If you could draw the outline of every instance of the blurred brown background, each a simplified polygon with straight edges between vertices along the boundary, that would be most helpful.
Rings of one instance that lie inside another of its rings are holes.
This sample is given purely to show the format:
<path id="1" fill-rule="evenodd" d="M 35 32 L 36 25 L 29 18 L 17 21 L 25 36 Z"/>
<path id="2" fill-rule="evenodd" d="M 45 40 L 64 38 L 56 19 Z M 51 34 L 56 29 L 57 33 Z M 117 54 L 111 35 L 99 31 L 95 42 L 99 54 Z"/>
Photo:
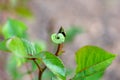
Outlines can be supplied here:
<path id="1" fill-rule="evenodd" d="M 32 11 L 34 16 L 34 18 L 29 20 L 18 18 L 24 21 L 29 27 L 28 33 L 30 34 L 31 40 L 40 39 L 45 41 L 48 43 L 49 38 L 50 40 L 49 36 L 52 32 L 56 32 L 58 30 L 60 26 L 62 26 L 66 29 L 67 29 L 72 25 L 76 25 L 81 27 L 85 30 L 83 34 L 77 35 L 77 36 L 72 43 L 68 44 L 67 43 L 64 47 L 65 52 L 61 57 L 64 61 L 67 67 L 73 68 L 75 67 L 74 54 L 77 49 L 82 46 L 87 45 L 96 45 L 101 47 L 109 51 L 118 55 L 116 59 L 113 63 L 107 70 L 103 78 L 103 80 L 120 80 L 120 75 L 119 77 L 120 71 L 120 46 L 120 34 L 119 36 L 120 29 L 119 24 L 120 26 L 120 0 L 30 0 L 30 2 L 28 4 Z M 6 56 L 4 56 L 4 52 L 2 55 L 0 52 L 0 80 L 8 80 L 10 79 L 6 79 L 6 76 L 2 76 L 5 74 L 3 62 L 5 61 Z M 4 18 L 3 16 L 5 15 L 9 16 L 16 17 L 4 12 L 0 12 L 0 21 L 2 22 Z M 50 48 L 51 44 L 48 45 L 48 50 L 51 50 L 49 51 L 54 52 L 54 48 Z"/>

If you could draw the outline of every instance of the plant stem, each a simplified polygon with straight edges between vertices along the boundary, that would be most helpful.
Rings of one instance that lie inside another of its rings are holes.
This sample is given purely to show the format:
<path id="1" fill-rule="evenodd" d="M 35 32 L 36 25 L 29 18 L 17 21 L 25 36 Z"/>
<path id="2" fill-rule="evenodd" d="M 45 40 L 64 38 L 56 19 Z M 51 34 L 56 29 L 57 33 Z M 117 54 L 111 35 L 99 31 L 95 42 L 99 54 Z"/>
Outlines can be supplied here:
<path id="1" fill-rule="evenodd" d="M 33 59 L 34 62 L 37 66 L 39 70 L 38 76 L 38 80 L 41 80 L 42 72 L 42 70 L 39 65 L 36 61 L 36 60 Z"/>
<path id="2" fill-rule="evenodd" d="M 58 44 L 57 50 L 55 54 L 57 56 L 59 56 L 59 54 L 62 50 L 63 46 L 63 44 Z"/>
<path id="3" fill-rule="evenodd" d="M 41 80 L 42 73 L 43 71 L 39 65 L 36 60 L 38 58 L 26 58 L 29 60 L 33 60 L 36 65 L 37 66 L 39 71 L 38 74 L 38 80 Z"/>
<path id="4" fill-rule="evenodd" d="M 37 66 L 40 71 L 42 71 L 42 70 L 39 65 L 36 61 L 37 60 L 33 60 L 34 62 Z"/>
<path id="5" fill-rule="evenodd" d="M 38 58 L 26 58 L 29 60 L 36 60 Z"/>
<path id="6" fill-rule="evenodd" d="M 42 72 L 39 70 L 38 76 L 38 80 L 41 80 Z"/>

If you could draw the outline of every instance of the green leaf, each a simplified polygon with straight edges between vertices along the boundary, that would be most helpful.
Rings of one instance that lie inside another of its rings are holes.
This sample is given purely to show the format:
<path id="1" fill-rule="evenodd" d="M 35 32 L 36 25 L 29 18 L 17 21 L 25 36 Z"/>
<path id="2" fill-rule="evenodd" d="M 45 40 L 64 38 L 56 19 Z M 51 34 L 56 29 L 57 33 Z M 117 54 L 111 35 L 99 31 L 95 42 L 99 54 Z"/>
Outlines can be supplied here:
<path id="1" fill-rule="evenodd" d="M 21 39 L 23 43 L 25 48 L 26 48 L 27 52 L 27 54 L 33 55 L 36 54 L 36 50 L 35 45 L 31 42 L 25 39 Z"/>
<path id="2" fill-rule="evenodd" d="M 6 46 L 6 41 L 0 41 L 0 50 L 5 51 L 9 51 Z"/>
<path id="3" fill-rule="evenodd" d="M 26 61 L 25 56 L 26 58 L 27 54 L 26 48 L 25 48 L 23 43 L 21 39 L 17 37 L 12 37 L 14 38 L 10 38 L 7 42 L 6 44 L 8 49 L 11 51 L 16 58 L 17 64 L 17 66 L 21 66 L 24 62 L 25 64 L 25 59 Z"/>
<path id="4" fill-rule="evenodd" d="M 44 43 L 43 41 L 43 43 L 39 42 L 35 42 L 33 43 L 29 41 L 26 39 L 22 39 L 24 45 L 27 51 L 27 54 L 34 55 L 38 54 L 42 51 L 44 51 L 46 47 Z"/>
<path id="5" fill-rule="evenodd" d="M 35 47 L 35 45 L 31 42 L 25 39 L 21 39 L 17 37 L 13 37 L 11 38 L 7 41 L 7 47 L 18 59 L 17 58 L 18 63 L 18 67 L 19 66 L 26 61 L 26 58 L 33 58 L 35 54 L 36 56 L 38 53 L 37 52 L 37 48 L 39 47 Z M 40 59 L 39 61 L 38 59 L 37 62 L 41 63 Z"/>
<path id="6" fill-rule="evenodd" d="M 27 52 L 25 47 L 21 39 L 17 37 L 13 37 L 7 41 L 7 48 L 17 56 L 22 58 L 26 56 L 27 56 Z"/>
<path id="7" fill-rule="evenodd" d="M 99 80 L 102 76 L 106 68 L 111 64 L 115 57 L 115 55 L 108 52 L 98 47 L 94 46 L 87 46 L 80 48 L 76 53 L 76 61 L 77 65 L 76 74 L 74 78 L 71 80 Z"/>
<path id="8" fill-rule="evenodd" d="M 6 23 L 3 27 L 2 32 L 4 36 L 5 39 L 12 38 L 10 37 L 16 36 L 22 38 L 26 38 L 27 36 L 26 32 L 27 28 L 25 24 L 24 23 L 14 19 L 11 19 L 9 18 Z"/>
<path id="9" fill-rule="evenodd" d="M 31 56 L 32 58 L 32 55 L 38 54 L 42 51 L 41 48 L 40 44 L 37 44 L 37 45 L 31 42 L 26 39 L 21 38 L 23 39 L 21 39 L 17 37 L 13 37 L 11 38 L 7 41 L 7 45 L 8 49 L 14 53 L 15 54 L 17 55 L 15 56 L 22 56 L 26 57 Z"/>
<path id="10" fill-rule="evenodd" d="M 54 76 L 55 74 L 58 79 L 59 80 L 66 80 L 66 71 L 62 62 L 60 59 L 51 53 L 49 52 L 42 52 L 41 54 L 40 52 L 40 57 L 43 62 L 52 73 L 53 71 Z"/>

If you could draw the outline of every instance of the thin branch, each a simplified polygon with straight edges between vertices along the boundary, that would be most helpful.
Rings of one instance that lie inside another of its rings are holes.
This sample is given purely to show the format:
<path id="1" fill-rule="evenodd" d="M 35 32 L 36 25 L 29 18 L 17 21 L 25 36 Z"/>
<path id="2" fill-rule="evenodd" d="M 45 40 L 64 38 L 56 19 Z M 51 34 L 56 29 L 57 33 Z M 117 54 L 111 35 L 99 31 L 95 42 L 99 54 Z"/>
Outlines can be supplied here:
<path id="1" fill-rule="evenodd" d="M 37 66 L 39 71 L 38 76 L 38 80 L 41 80 L 42 72 L 43 72 L 41 68 L 37 62 L 36 59 L 38 58 L 26 58 L 29 60 L 33 60 L 36 65 Z"/>
<path id="2" fill-rule="evenodd" d="M 41 80 L 42 72 L 39 70 L 38 76 L 38 80 Z"/>
<path id="3" fill-rule="evenodd" d="M 36 61 L 37 60 L 33 60 L 36 65 L 37 65 L 38 69 L 42 72 L 42 70 L 39 65 Z"/>
<path id="4" fill-rule="evenodd" d="M 36 60 L 38 58 L 26 58 L 29 60 Z"/>
<path id="5" fill-rule="evenodd" d="M 42 73 L 48 68 L 45 66 L 42 71 Z"/>
<path id="6" fill-rule="evenodd" d="M 37 60 L 33 60 L 34 62 L 37 66 L 39 70 L 38 79 L 39 80 L 41 80 L 42 70 L 39 65 L 36 61 Z"/>
<path id="7" fill-rule="evenodd" d="M 58 44 L 57 50 L 55 54 L 57 56 L 59 56 L 59 53 L 62 52 L 63 44 Z"/>

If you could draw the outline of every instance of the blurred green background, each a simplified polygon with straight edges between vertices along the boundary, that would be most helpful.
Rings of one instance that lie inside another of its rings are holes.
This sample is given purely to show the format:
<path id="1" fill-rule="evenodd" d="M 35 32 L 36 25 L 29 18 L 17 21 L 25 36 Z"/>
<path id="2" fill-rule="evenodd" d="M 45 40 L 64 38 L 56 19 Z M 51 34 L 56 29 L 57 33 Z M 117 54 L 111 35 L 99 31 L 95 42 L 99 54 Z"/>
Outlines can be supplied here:
<path id="1" fill-rule="evenodd" d="M 52 51 L 50 52 L 55 52 L 56 48 L 54 47 L 55 45 L 50 42 L 50 35 L 55 32 L 57 32 L 60 27 L 63 26 L 65 30 L 68 35 L 66 44 L 64 46 L 65 53 L 61 56 L 60 56 L 64 61 L 65 65 L 69 68 L 74 68 L 75 66 L 74 54 L 77 49 L 82 46 L 90 44 L 91 45 L 96 45 L 106 49 L 106 50 L 111 52 L 113 53 L 117 53 L 118 55 L 117 59 L 113 62 L 113 63 L 107 70 L 103 78 L 103 80 L 120 80 L 119 72 L 120 68 L 118 67 L 120 67 L 119 62 L 120 64 L 120 44 L 120 39 L 119 35 L 120 27 L 119 28 L 120 22 L 120 0 L 0 0 L 0 40 L 4 39 L 3 38 L 1 33 L 1 29 L 2 27 L 5 23 L 8 17 L 9 18 L 14 18 L 22 21 L 26 23 L 28 27 L 28 31 L 31 40 L 40 40 L 47 44 L 47 50 Z M 9 57 L 8 53 L 0 52 L 0 80 L 10 80 L 10 77 L 5 68 Z M 27 76 L 24 76 L 23 80 L 30 80 L 29 75 L 25 75 Z"/>

